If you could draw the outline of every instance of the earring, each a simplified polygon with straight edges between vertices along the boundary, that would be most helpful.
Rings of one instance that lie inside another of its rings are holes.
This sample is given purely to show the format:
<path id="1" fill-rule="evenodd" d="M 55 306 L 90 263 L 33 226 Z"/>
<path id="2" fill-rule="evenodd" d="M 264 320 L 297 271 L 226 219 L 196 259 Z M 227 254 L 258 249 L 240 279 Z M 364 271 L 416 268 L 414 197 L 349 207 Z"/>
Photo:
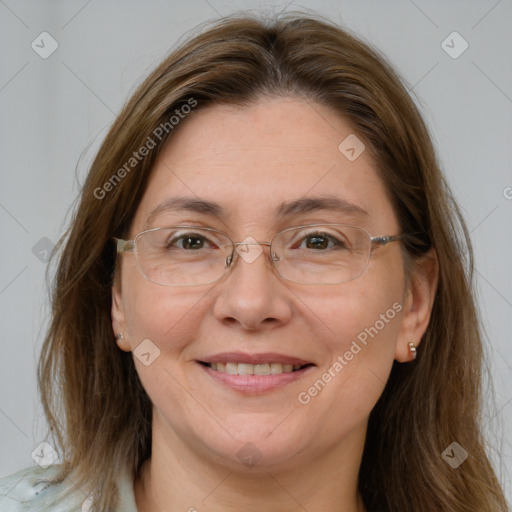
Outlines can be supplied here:
<path id="1" fill-rule="evenodd" d="M 409 351 L 411 355 L 413 360 L 415 360 L 417 356 L 417 351 L 416 346 L 413 342 L 409 342 L 408 344 L 409 348 Z"/>
<path id="2" fill-rule="evenodd" d="M 117 339 L 119 340 L 123 340 L 124 338 L 124 337 L 122 333 L 118 333 L 116 336 Z"/>

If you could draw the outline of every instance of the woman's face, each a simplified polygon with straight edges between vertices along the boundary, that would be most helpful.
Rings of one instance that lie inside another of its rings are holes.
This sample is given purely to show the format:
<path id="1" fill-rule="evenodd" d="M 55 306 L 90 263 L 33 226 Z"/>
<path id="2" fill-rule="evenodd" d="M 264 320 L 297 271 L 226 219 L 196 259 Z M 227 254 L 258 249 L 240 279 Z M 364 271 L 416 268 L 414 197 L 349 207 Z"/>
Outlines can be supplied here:
<path id="1" fill-rule="evenodd" d="M 370 412 L 384 388 L 394 359 L 405 361 L 407 296 L 400 243 L 393 243 L 375 250 L 365 273 L 354 281 L 331 285 L 305 285 L 283 280 L 272 266 L 267 245 L 256 259 L 239 257 L 231 271 L 215 284 L 186 287 L 165 287 L 146 280 L 137 269 L 134 254 L 121 255 L 121 280 L 114 286 L 113 328 L 125 336 L 119 347 L 135 352 L 134 359 L 139 376 L 154 405 L 154 433 L 211 459 L 239 468 L 257 462 L 259 467 L 288 467 L 347 447 L 349 439 L 361 446 Z M 366 228 L 372 236 L 398 234 L 399 226 L 369 153 L 349 139 L 339 150 L 339 144 L 354 132 L 349 125 L 326 107 L 297 99 L 263 99 L 248 108 L 214 106 L 187 117 L 157 161 L 132 224 L 130 239 L 145 229 L 185 224 L 214 228 L 227 233 L 235 243 L 250 237 L 258 241 L 270 241 L 277 232 L 289 227 L 318 223 L 343 223 Z M 276 215 L 283 203 L 330 196 L 358 208 L 297 210 L 282 219 Z M 232 376 L 203 364 L 218 361 L 226 363 L 260 363 L 259 371 L 266 372 L 266 362 L 276 375 Z M 157 208 L 177 196 L 216 203 L 225 215 L 221 218 L 208 211 Z M 306 368 L 290 373 L 278 364 L 308 363 Z"/>

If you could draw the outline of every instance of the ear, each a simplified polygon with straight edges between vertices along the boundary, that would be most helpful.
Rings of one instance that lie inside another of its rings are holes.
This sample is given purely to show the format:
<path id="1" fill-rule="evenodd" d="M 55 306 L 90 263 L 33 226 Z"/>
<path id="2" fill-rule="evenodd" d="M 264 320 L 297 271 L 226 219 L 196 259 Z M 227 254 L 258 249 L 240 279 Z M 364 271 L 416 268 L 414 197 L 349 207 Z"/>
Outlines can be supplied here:
<path id="1" fill-rule="evenodd" d="M 126 324 L 124 308 L 120 284 L 118 279 L 116 279 L 112 287 L 112 301 L 111 316 L 113 332 L 116 337 L 116 343 L 120 349 L 127 352 L 131 351 L 131 347 L 127 338 Z M 122 334 L 123 338 L 121 339 L 117 338 L 117 334 Z"/>
<path id="2" fill-rule="evenodd" d="M 399 362 L 408 362 L 413 359 L 407 343 L 412 342 L 418 347 L 429 323 L 438 283 L 438 263 L 436 251 L 432 248 L 422 257 L 413 263 L 414 267 L 410 275 L 404 295 L 404 306 L 400 329 L 395 350 L 395 359 Z"/>

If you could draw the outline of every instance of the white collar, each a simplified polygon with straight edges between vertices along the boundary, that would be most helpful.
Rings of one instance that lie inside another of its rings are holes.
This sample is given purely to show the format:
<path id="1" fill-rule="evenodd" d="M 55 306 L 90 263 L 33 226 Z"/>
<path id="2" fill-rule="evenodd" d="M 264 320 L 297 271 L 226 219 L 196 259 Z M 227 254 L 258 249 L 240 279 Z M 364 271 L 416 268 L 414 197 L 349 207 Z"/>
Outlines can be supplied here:
<path id="1" fill-rule="evenodd" d="M 78 488 L 64 499 L 58 500 L 61 494 L 74 484 L 67 479 L 58 484 L 50 484 L 50 480 L 61 470 L 61 465 L 52 465 L 45 469 L 35 466 L 27 468 L 0 479 L 0 511 L 5 512 L 27 512 L 35 510 L 47 510 L 53 512 L 69 512 L 69 510 L 81 510 L 85 497 L 83 492 Z M 116 512 L 137 512 L 132 475 L 127 468 L 120 476 L 118 480 L 119 492 L 119 503 Z M 51 509 L 46 508 L 51 502 L 55 503 Z"/>

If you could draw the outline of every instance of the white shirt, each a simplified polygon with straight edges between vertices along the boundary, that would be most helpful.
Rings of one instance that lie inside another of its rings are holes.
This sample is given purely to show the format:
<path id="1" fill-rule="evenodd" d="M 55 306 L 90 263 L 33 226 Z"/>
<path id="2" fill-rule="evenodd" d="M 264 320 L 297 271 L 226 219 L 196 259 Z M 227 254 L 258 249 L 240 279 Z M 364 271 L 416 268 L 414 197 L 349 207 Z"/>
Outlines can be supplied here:
<path id="1" fill-rule="evenodd" d="M 87 504 L 83 505 L 88 497 L 67 478 L 59 484 L 50 484 L 48 480 L 57 474 L 60 468 L 57 464 L 44 469 L 36 466 L 24 469 L 16 473 L 0 479 L 0 512 L 88 512 Z M 114 512 L 137 512 L 132 480 L 127 470 L 118 480 L 120 501 L 118 506 Z M 74 487 L 73 491 L 68 497 L 58 500 L 56 505 L 49 506 L 59 495 L 70 487 Z"/>

